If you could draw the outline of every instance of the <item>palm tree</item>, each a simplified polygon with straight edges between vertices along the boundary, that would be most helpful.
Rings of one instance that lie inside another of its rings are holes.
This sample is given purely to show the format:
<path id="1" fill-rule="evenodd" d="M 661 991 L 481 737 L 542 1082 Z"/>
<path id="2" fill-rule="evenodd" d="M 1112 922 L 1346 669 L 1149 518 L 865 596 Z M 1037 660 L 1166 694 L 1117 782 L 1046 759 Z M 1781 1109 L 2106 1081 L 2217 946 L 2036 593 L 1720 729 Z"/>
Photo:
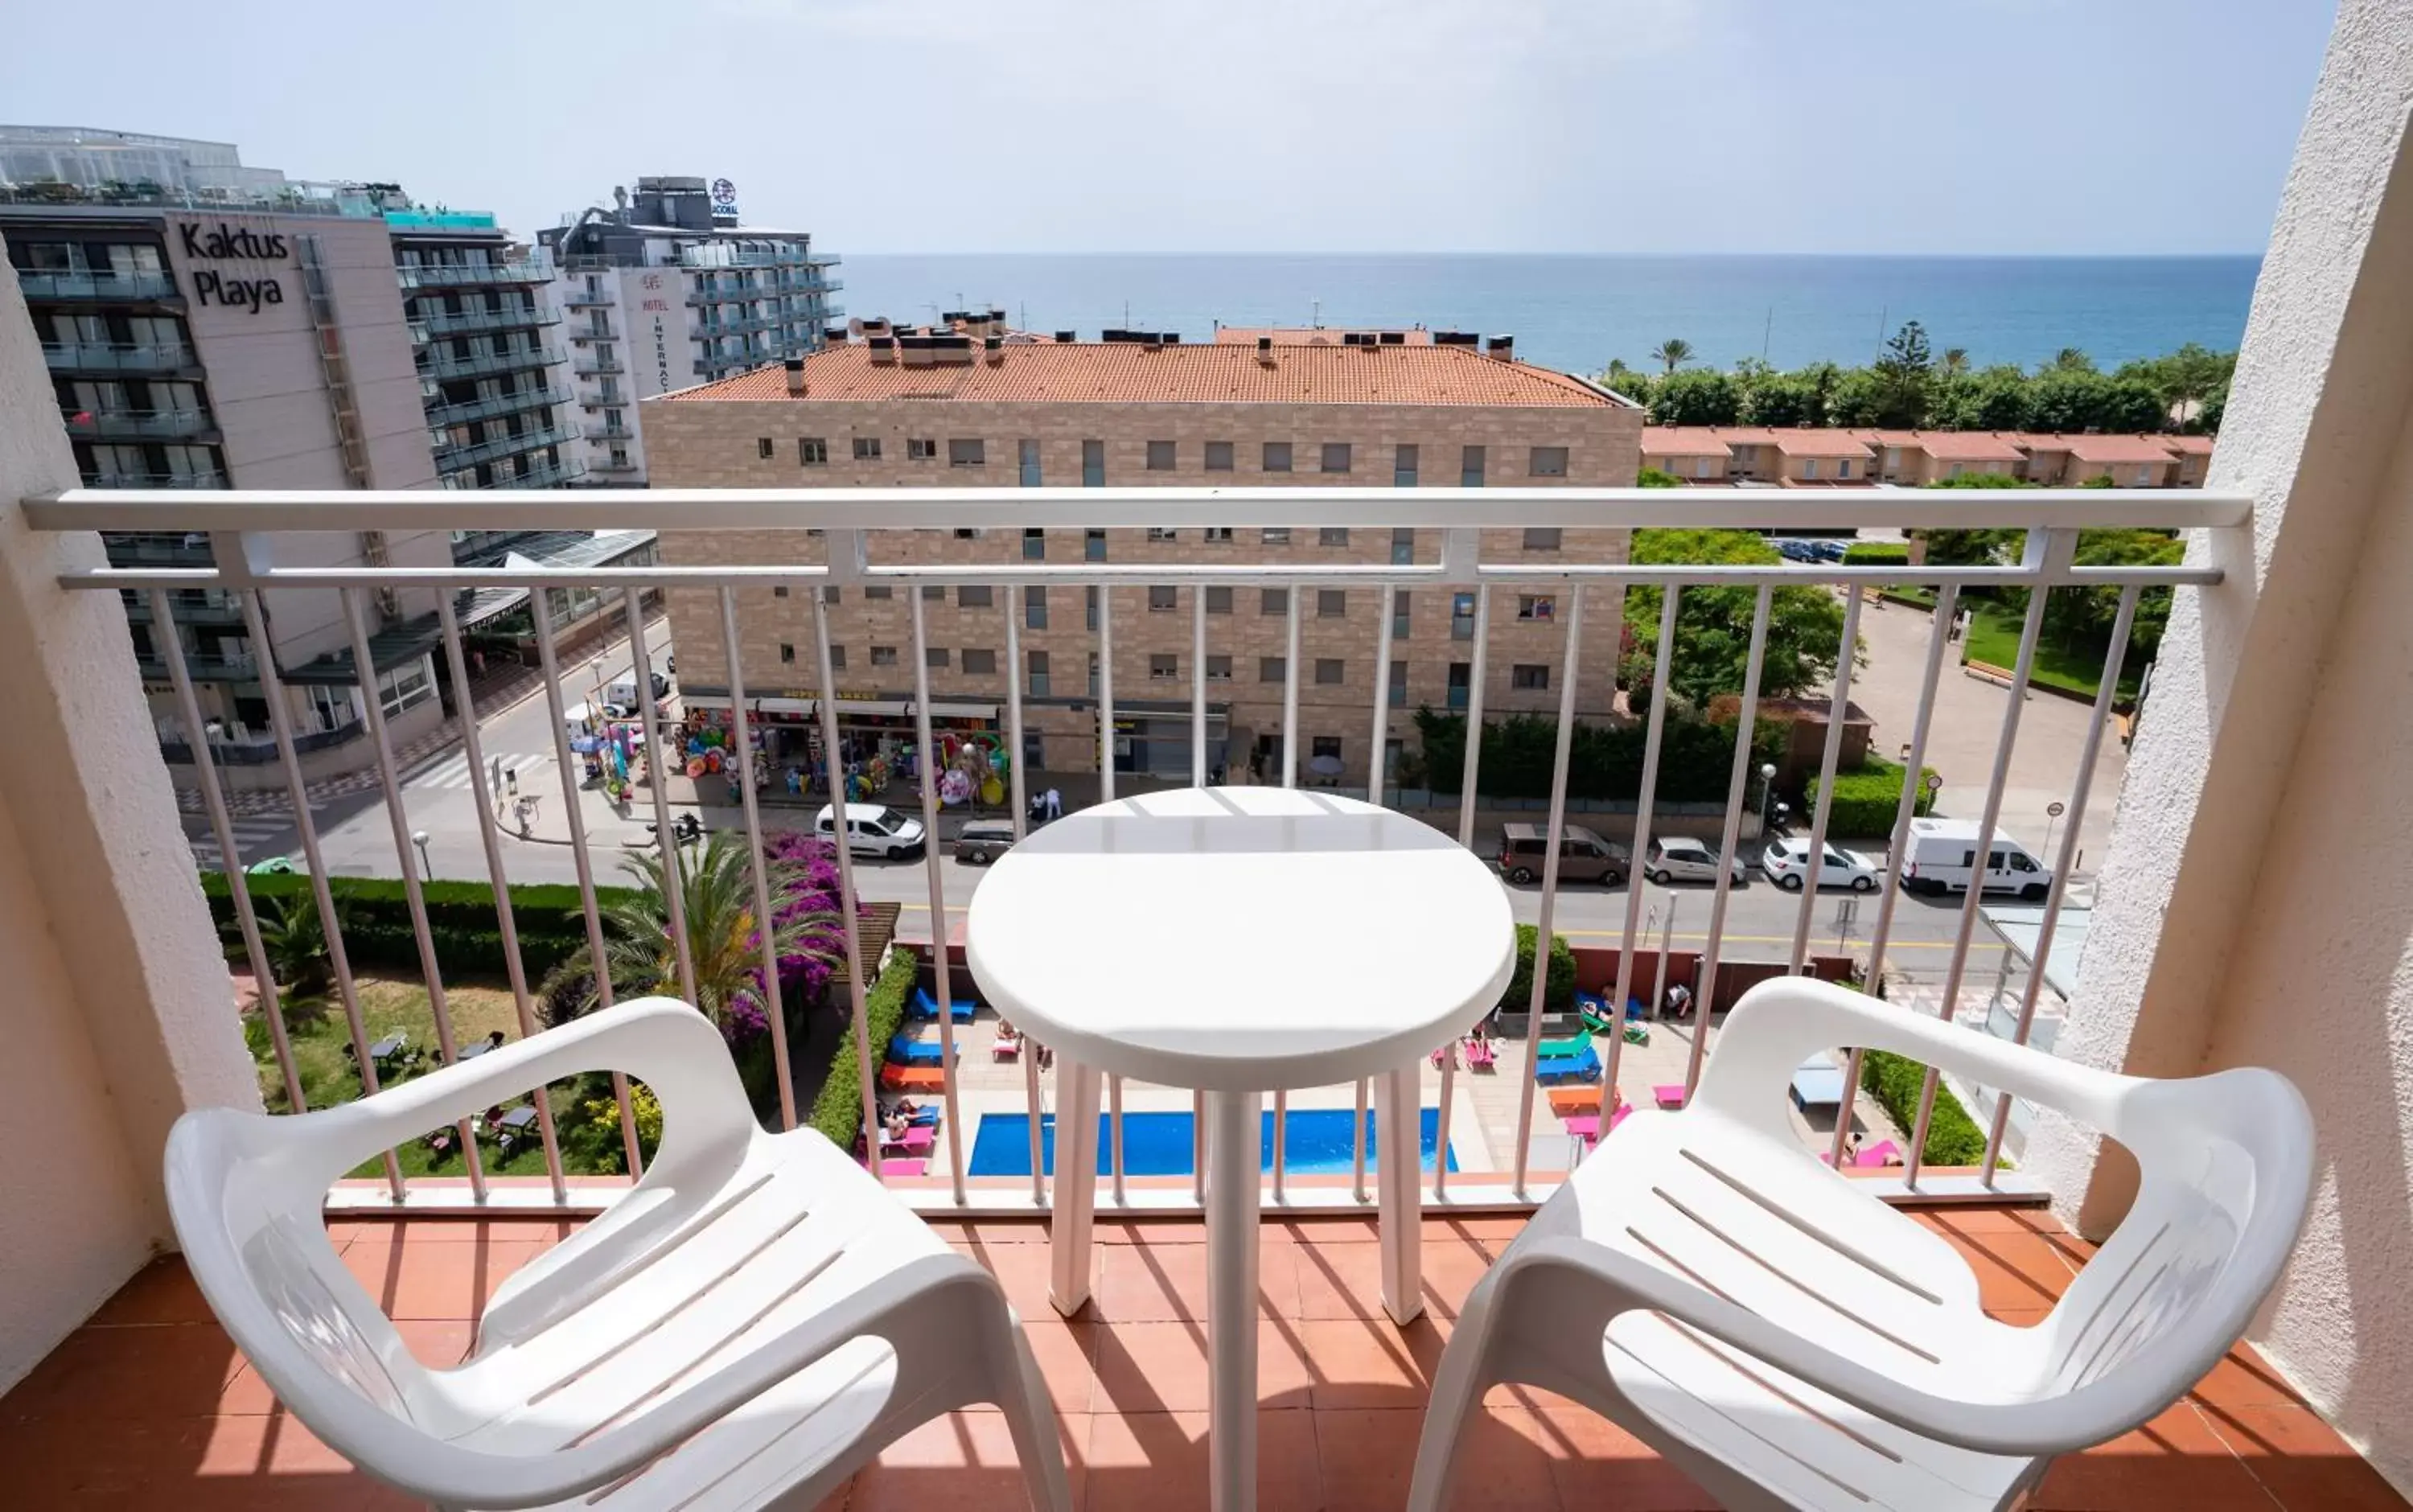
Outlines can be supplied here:
<path id="1" fill-rule="evenodd" d="M 766 1001 L 761 976 L 762 948 L 755 913 L 750 856 L 742 836 L 724 831 L 713 833 L 681 860 L 678 886 L 699 1009 L 724 1029 L 740 1004 L 772 1012 L 776 987 Z M 667 907 L 663 863 L 659 853 L 649 851 L 625 857 L 622 867 L 636 885 L 636 894 L 603 911 L 607 965 L 617 996 L 624 998 L 657 990 L 679 991 L 677 951 Z M 775 908 L 772 941 L 774 958 L 785 960 L 800 956 L 835 966 L 840 958 L 838 914 L 812 910 L 779 919 L 777 903 L 802 877 L 802 868 L 777 858 L 764 858 L 766 887 Z M 592 955 L 584 947 L 560 964 L 544 983 L 548 995 L 567 982 L 585 978 L 581 1012 L 592 1011 L 597 1002 Z"/>
<path id="2" fill-rule="evenodd" d="M 313 900 L 302 893 L 266 898 L 267 906 L 257 910 L 256 916 L 266 963 L 276 986 L 289 1000 L 307 1001 L 322 994 L 333 980 L 329 947 L 322 921 Z M 229 959 L 248 969 L 248 953 L 236 923 L 229 922 L 223 929 Z M 246 878 L 237 875 L 232 885 L 247 885 Z M 343 924 L 342 904 L 338 903 L 339 927 Z"/>
<path id="3" fill-rule="evenodd" d="M 1967 349 L 1955 348 L 1947 349 L 1942 355 L 1941 365 L 1945 373 L 1956 376 L 1965 374 L 1970 366 Z"/>
<path id="4" fill-rule="evenodd" d="M 2049 364 L 2049 370 L 2058 372 L 2095 372 L 2095 364 L 2091 357 L 2080 348 L 2065 348 L 2059 350 Z"/>
<path id="5" fill-rule="evenodd" d="M 1682 363 L 1692 357 L 1693 349 L 1688 343 L 1680 338 L 1668 338 L 1651 354 L 1663 363 L 1665 372 L 1672 373 Z"/>

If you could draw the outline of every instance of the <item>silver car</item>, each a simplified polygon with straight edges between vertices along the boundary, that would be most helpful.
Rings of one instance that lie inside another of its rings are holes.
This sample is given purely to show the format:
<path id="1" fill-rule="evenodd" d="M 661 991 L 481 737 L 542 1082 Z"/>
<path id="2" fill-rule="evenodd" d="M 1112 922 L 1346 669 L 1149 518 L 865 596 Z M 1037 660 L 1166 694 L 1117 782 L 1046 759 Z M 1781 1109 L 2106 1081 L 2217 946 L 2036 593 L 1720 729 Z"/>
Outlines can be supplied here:
<path id="1" fill-rule="evenodd" d="M 1676 881 L 1713 882 L 1718 879 L 1718 852 L 1701 839 L 1689 837 L 1654 837 L 1647 849 L 1643 873 L 1654 882 L 1664 885 Z M 1748 884 L 1748 869 L 1739 857 L 1731 866 L 1732 882 L 1737 885 Z"/>

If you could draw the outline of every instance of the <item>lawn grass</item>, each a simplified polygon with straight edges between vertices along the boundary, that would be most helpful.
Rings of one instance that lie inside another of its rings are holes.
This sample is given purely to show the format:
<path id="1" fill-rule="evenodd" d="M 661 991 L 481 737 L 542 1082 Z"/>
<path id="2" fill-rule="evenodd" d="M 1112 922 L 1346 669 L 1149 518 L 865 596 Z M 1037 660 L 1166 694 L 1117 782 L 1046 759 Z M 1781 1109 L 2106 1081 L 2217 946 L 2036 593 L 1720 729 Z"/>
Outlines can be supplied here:
<path id="1" fill-rule="evenodd" d="M 2091 699 L 2096 695 L 2105 647 L 2101 644 L 2070 645 L 2040 638 L 2031 675 L 2032 682 Z M 2009 671 L 2016 666 L 2024 616 L 1990 600 L 1973 603 L 1972 622 L 1964 642 L 1963 659 Z M 2139 687 L 2137 675 L 2123 672 L 2116 698 L 2133 703 Z"/>

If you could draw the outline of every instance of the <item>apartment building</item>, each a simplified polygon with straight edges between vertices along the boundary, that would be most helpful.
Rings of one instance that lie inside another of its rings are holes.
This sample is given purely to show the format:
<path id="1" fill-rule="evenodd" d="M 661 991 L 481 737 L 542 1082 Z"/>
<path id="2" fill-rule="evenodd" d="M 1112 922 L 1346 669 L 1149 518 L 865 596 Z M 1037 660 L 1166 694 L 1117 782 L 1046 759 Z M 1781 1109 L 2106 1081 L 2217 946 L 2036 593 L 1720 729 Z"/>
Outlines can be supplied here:
<path id="1" fill-rule="evenodd" d="M 827 323 L 842 312 L 829 298 L 842 285 L 828 275 L 837 258 L 814 254 L 808 233 L 743 225 L 733 184 L 691 177 L 640 177 L 634 198 L 615 186 L 614 210 L 589 209 L 570 224 L 539 233 L 558 269 L 555 301 L 567 312 L 580 433 L 574 452 L 596 481 L 620 486 L 643 485 L 648 475 L 640 399 L 818 350 Z"/>
<path id="2" fill-rule="evenodd" d="M 2201 487 L 2214 442 L 2211 437 L 2163 435 L 2070 435 L 1800 427 L 1649 426 L 1641 438 L 1643 465 L 1667 472 L 1687 483 L 1709 485 L 1759 484 L 1786 487 L 1890 484 L 1917 487 L 1974 474 L 1999 474 L 2046 485 L 2073 486 L 2104 477 L 2124 487 Z"/>
<path id="3" fill-rule="evenodd" d="M 1010 340 L 1001 333 L 899 332 L 867 321 L 881 334 L 646 403 L 655 480 L 660 486 L 1344 486 L 1630 485 L 1636 477 L 1641 411 L 1592 383 L 1515 361 L 1510 341 L 1445 334 L 1430 343 L 1282 340 L 1186 344 L 1171 334 L 1115 332 L 1113 341 Z M 1141 585 L 1103 589 L 978 586 L 924 589 L 931 713 L 940 729 L 998 732 L 1009 676 L 1025 694 L 1026 763 L 1059 773 L 1096 770 L 1100 594 L 1111 595 L 1116 768 L 1175 777 L 1190 774 L 1192 678 L 1203 679 L 1209 708 L 1208 765 L 1278 770 L 1291 604 L 1282 587 Z M 1299 603 L 1299 771 L 1363 784 L 1369 765 L 1371 678 L 1387 677 L 1393 712 L 1384 762 L 1412 748 L 1414 710 L 1465 707 L 1472 681 L 1473 593 L 1423 588 L 1396 596 L 1390 664 L 1375 667 L 1382 590 L 1357 586 L 1322 588 Z M 831 587 L 833 688 L 819 688 L 809 602 L 782 589 L 739 590 L 740 652 L 748 698 L 784 765 L 811 756 L 816 700 L 834 696 L 846 735 L 865 750 L 910 743 L 914 689 L 911 604 L 879 586 Z M 1052 560 L 1198 564 L 1280 553 L 1300 564 L 1435 562 L 1440 532 L 1251 529 L 1206 527 L 889 534 L 873 541 L 873 560 L 1023 565 Z M 1485 704 L 1493 712 L 1554 712 L 1559 700 L 1561 584 L 1494 587 Z M 725 718 L 729 682 L 718 595 L 671 593 L 670 606 L 688 715 Z M 796 533 L 663 531 L 659 554 L 670 564 L 822 560 L 822 541 Z M 1482 531 L 1485 561 L 1622 561 L 1624 532 L 1532 528 Z M 1577 713 L 1598 719 L 1613 711 L 1618 624 L 1604 601 L 1590 620 Z M 1208 644 L 1203 666 L 1192 658 L 1193 594 L 1203 594 Z M 1006 615 L 1019 627 L 1022 664 L 1005 664 Z"/>
<path id="4" fill-rule="evenodd" d="M 568 407 L 571 398 L 561 348 L 551 337 L 563 318 L 552 303 L 553 269 L 545 255 L 513 244 L 491 214 L 409 208 L 390 210 L 384 217 L 392 243 L 392 267 L 402 294 L 438 484 L 448 488 L 550 487 L 576 482 L 585 472 Z"/>

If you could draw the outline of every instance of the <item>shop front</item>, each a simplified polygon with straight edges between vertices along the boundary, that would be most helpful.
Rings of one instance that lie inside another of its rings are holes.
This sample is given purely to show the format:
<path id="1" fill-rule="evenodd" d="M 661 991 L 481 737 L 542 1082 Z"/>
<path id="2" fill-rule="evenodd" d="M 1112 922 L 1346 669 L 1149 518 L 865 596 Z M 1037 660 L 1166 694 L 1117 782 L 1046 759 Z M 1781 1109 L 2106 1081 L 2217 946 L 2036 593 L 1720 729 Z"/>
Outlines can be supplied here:
<path id="1" fill-rule="evenodd" d="M 1115 708 L 1114 747 L 1116 772 L 1186 782 L 1192 777 L 1192 717 L 1190 705 L 1167 701 L 1128 705 L 1118 701 Z M 1206 769 L 1211 778 L 1224 771 L 1229 742 L 1228 705 L 1209 705 L 1206 718 Z"/>

